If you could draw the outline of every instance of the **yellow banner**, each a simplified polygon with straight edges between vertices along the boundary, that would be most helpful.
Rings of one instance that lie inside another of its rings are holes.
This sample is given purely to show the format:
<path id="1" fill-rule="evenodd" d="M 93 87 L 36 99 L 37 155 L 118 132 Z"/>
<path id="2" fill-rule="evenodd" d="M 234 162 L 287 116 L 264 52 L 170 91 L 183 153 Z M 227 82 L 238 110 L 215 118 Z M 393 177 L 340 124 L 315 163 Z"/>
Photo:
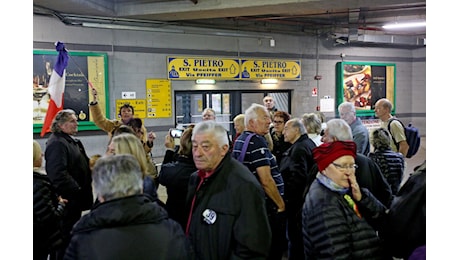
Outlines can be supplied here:
<path id="1" fill-rule="evenodd" d="M 125 104 L 129 104 L 133 107 L 134 111 L 134 117 L 140 118 L 142 119 L 146 117 L 146 100 L 144 99 L 120 99 L 116 100 L 116 113 L 118 114 L 119 111 L 121 107 Z"/>
<path id="2" fill-rule="evenodd" d="M 191 80 L 203 78 L 209 78 L 219 80 L 239 79 L 239 59 L 224 59 L 213 57 L 168 57 L 167 59 L 168 79 L 181 80 Z"/>
<path id="3" fill-rule="evenodd" d="M 283 80 L 301 80 L 301 67 L 300 60 L 286 60 L 252 59 L 241 59 L 241 79 L 249 80 L 258 79 L 264 79 L 271 78 Z"/>
<path id="4" fill-rule="evenodd" d="M 172 116 L 172 109 L 171 86 L 171 82 L 166 79 L 146 79 L 146 89 L 147 111 L 147 118 L 168 118 Z"/>

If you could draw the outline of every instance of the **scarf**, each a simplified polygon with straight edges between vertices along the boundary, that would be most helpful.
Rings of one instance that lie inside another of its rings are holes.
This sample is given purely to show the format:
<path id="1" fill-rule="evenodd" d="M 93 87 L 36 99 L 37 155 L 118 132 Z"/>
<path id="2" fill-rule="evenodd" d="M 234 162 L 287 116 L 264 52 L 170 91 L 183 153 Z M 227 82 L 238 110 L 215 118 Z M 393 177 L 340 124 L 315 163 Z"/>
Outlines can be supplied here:
<path id="1" fill-rule="evenodd" d="M 319 182 L 323 185 L 329 189 L 338 193 L 343 196 L 347 203 L 353 210 L 358 217 L 361 218 L 361 215 L 356 204 L 350 195 L 348 194 L 349 188 L 344 188 L 341 186 L 332 181 L 331 179 L 324 175 L 320 173 L 318 173 L 316 177 Z"/>

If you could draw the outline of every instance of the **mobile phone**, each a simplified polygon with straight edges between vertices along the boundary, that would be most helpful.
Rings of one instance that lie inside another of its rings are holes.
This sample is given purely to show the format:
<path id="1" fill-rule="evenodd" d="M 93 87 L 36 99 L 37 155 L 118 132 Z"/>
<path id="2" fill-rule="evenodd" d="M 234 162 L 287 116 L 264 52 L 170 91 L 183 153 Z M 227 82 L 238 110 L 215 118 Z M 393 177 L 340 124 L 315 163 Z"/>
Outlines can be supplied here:
<path id="1" fill-rule="evenodd" d="M 183 130 L 181 129 L 177 129 L 171 128 L 169 131 L 171 137 L 174 138 L 180 138 L 183 132 Z"/>

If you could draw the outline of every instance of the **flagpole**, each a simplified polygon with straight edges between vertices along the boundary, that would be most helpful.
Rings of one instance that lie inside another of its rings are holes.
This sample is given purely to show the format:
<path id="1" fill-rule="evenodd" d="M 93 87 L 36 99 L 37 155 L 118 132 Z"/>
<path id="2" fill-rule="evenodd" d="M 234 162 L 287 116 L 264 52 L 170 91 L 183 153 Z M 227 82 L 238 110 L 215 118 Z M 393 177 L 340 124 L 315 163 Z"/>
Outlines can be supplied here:
<path id="1" fill-rule="evenodd" d="M 67 49 L 66 50 L 68 53 L 68 55 L 73 62 L 76 66 L 77 68 L 83 76 L 92 90 L 94 90 L 94 86 L 92 84 L 83 72 L 79 65 L 78 64 L 74 59 L 69 53 Z"/>

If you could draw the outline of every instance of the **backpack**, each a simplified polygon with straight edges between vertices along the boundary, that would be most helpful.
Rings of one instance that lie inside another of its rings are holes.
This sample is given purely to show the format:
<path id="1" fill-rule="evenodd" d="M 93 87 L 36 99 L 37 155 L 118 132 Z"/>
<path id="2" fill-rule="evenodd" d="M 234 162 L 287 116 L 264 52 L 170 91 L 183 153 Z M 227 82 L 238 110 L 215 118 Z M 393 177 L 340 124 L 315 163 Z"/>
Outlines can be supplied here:
<path id="1" fill-rule="evenodd" d="M 408 142 L 409 148 L 406 157 L 409 158 L 416 154 L 420 146 L 421 140 L 418 128 L 414 127 L 411 123 L 406 127 L 399 119 L 393 118 L 389 120 L 388 127 L 388 131 L 391 133 L 390 127 L 392 122 L 395 120 L 399 121 L 403 127 L 406 138 L 407 144 Z M 397 148 L 398 149 L 399 149 L 399 145 L 392 136 L 393 141 Z"/>

